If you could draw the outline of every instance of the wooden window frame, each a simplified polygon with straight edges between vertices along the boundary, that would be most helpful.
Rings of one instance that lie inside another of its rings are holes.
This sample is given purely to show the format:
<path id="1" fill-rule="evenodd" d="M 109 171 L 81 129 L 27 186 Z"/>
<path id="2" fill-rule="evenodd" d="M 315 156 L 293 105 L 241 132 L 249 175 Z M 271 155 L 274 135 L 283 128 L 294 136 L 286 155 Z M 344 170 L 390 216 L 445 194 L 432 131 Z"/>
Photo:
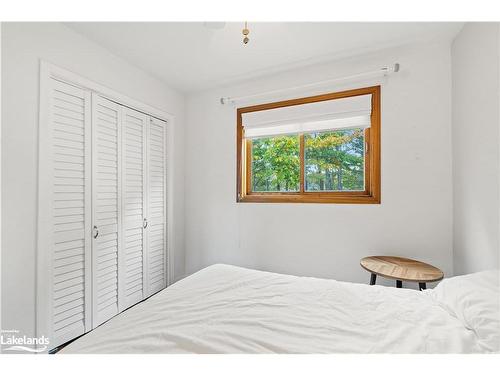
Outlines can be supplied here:
<path id="1" fill-rule="evenodd" d="M 237 109 L 237 193 L 236 202 L 271 203 L 316 203 L 381 204 L 381 199 L 381 141 L 380 129 L 381 117 L 380 113 L 381 101 L 381 86 L 372 86 L 363 88 L 319 95 L 283 101 L 250 106 Z M 304 134 L 300 133 L 300 190 L 296 192 L 252 192 L 250 183 L 251 171 L 251 140 L 243 138 L 242 114 L 246 113 L 317 102 L 364 95 L 372 94 L 371 127 L 365 130 L 365 142 L 369 146 L 365 148 L 365 191 L 311 192 L 305 191 L 304 176 Z"/>

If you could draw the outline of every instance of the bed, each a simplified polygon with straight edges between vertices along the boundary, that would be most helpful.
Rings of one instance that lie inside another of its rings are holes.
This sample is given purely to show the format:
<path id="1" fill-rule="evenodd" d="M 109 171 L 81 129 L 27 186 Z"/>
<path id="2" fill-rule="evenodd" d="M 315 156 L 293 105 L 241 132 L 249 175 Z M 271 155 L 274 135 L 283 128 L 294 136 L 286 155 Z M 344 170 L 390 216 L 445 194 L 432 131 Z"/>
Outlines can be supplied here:
<path id="1" fill-rule="evenodd" d="M 59 353 L 480 353 L 499 352 L 500 339 L 499 306 L 499 271 L 489 271 L 445 279 L 434 290 L 421 291 L 360 284 L 258 271 L 229 265 L 217 264 L 208 267 L 176 283 L 145 301 L 123 312 L 62 349 Z"/>

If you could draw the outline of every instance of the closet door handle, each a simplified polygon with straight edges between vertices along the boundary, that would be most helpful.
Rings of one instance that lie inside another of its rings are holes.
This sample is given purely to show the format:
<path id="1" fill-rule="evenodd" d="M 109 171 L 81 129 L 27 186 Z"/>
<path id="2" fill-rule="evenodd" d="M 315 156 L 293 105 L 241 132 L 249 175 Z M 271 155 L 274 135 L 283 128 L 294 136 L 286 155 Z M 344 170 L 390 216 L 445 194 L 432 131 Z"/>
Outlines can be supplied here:
<path id="1" fill-rule="evenodd" d="M 147 228 L 148 224 L 147 220 L 148 219 L 144 218 L 143 223 L 143 227 L 144 229 Z"/>
<path id="2" fill-rule="evenodd" d="M 99 234 L 99 233 L 98 229 L 96 225 L 95 224 L 93 228 L 94 230 L 94 234 L 93 236 L 95 240 L 98 236 Z"/>

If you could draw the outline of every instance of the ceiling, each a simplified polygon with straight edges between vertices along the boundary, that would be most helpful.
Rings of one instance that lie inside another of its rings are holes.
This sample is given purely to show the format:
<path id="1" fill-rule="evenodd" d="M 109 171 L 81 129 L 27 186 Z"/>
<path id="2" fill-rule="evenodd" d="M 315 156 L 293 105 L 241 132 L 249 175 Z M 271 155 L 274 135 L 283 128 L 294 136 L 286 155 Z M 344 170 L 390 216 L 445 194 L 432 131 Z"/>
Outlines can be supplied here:
<path id="1" fill-rule="evenodd" d="M 250 41 L 246 46 L 242 42 L 243 23 L 163 22 L 159 23 L 121 22 L 79 22 L 66 25 L 121 57 L 162 80 L 170 86 L 183 92 L 191 92 L 232 83 L 289 69 L 404 44 L 442 39 L 451 40 L 462 27 L 462 23 L 352 23 L 324 22 L 320 23 L 300 22 L 248 23 Z"/>

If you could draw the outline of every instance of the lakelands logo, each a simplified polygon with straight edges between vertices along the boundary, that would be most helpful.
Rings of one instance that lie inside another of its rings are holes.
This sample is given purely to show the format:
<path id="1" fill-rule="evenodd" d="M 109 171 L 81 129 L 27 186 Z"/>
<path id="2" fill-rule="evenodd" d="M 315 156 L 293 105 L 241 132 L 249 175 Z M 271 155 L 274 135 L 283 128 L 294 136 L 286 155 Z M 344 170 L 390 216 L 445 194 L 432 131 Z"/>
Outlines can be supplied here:
<path id="1" fill-rule="evenodd" d="M 2 346 L 2 351 L 23 351 L 35 353 L 40 353 L 46 351 L 49 343 L 49 339 L 43 335 L 40 337 L 31 337 L 24 335 L 19 335 L 19 330 L 2 330 L 0 336 L 0 343 Z"/>

